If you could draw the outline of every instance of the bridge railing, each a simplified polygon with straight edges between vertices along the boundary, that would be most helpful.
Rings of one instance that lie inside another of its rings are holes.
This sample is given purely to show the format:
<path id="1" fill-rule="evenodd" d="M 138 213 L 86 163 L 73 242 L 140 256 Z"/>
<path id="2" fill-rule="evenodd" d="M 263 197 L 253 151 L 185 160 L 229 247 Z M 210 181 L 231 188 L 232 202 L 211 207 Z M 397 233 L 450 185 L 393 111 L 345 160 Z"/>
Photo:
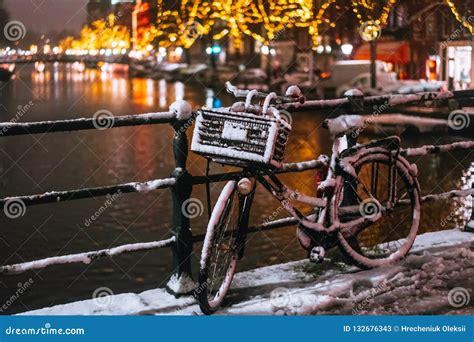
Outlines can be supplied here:
<path id="1" fill-rule="evenodd" d="M 17 203 L 27 206 L 83 199 L 123 193 L 141 193 L 163 189 L 170 189 L 173 201 L 173 223 L 169 238 L 161 240 L 122 245 L 111 248 L 68 255 L 58 256 L 16 264 L 0 266 L 0 275 L 17 274 L 54 265 L 77 263 L 89 263 L 99 258 L 116 256 L 121 254 L 170 247 L 173 252 L 173 274 L 168 283 L 169 290 L 176 295 L 180 295 L 191 292 L 187 284 L 191 278 L 191 256 L 194 243 L 204 240 L 204 235 L 192 236 L 189 217 L 182 210 L 184 203 L 189 200 L 194 186 L 224 181 L 237 178 L 242 173 L 236 172 L 208 175 L 191 175 L 186 168 L 188 153 L 187 129 L 192 126 L 195 116 L 189 105 L 183 101 L 178 101 L 171 106 L 168 112 L 155 113 L 99 118 L 91 118 L 23 123 L 10 122 L 0 123 L 0 137 L 22 135 L 96 129 L 100 132 L 101 127 L 113 128 L 131 126 L 159 124 L 169 124 L 174 128 L 173 149 L 175 167 L 169 178 L 150 180 L 146 182 L 132 182 L 98 187 L 49 192 L 41 194 L 1 198 L 0 203 L 3 207 Z M 367 104 L 384 103 L 391 99 L 386 97 L 371 97 L 364 99 L 356 99 L 350 98 L 320 102 L 308 102 L 302 105 L 294 104 L 285 106 L 289 111 L 316 110 L 343 107 L 344 112 L 361 113 Z M 474 149 L 474 141 L 463 144 L 459 143 L 402 150 L 402 154 L 408 156 L 416 156 L 433 153 L 438 153 L 460 149 Z M 298 172 L 317 169 L 325 165 L 323 158 L 304 162 L 284 164 L 279 173 Z M 248 228 L 251 233 L 295 225 L 297 221 L 292 216 Z M 456 190 L 441 194 L 425 196 L 423 200 L 428 201 L 473 195 L 474 190 Z M 465 102 L 469 97 L 472 105 L 474 98 L 463 93 L 460 100 Z M 419 101 L 431 100 L 431 97 L 419 97 Z"/>
<path id="2" fill-rule="evenodd" d="M 0 199 L 0 205 L 4 208 L 18 204 L 25 206 L 30 206 L 106 196 L 111 196 L 118 193 L 143 193 L 163 189 L 171 189 L 173 201 L 173 224 L 169 239 L 122 245 L 111 248 L 80 253 L 53 257 L 16 264 L 0 266 L 0 275 L 7 275 L 18 274 L 37 269 L 41 269 L 54 265 L 78 263 L 89 263 L 100 258 L 117 256 L 122 254 L 169 247 L 173 249 L 173 286 L 169 289 L 177 295 L 183 294 L 185 287 L 175 285 L 180 282 L 187 282 L 191 278 L 191 255 L 194 242 L 198 242 L 204 239 L 203 235 L 193 236 L 190 227 L 189 217 L 182 212 L 183 205 L 190 197 L 193 186 L 218 182 L 234 179 L 239 176 L 240 172 L 192 176 L 186 168 L 188 153 L 187 129 L 192 126 L 195 117 L 189 105 L 183 101 L 173 104 L 168 112 L 96 118 L 83 118 L 68 120 L 46 121 L 25 123 L 11 122 L 0 123 L 0 137 L 34 134 L 97 129 L 99 133 L 102 128 L 113 128 L 131 126 L 161 124 L 170 124 L 174 129 L 173 148 L 175 167 L 169 178 L 159 179 L 154 179 L 144 182 L 131 182 L 91 188 L 85 188 L 60 191 L 52 191 L 40 194 L 7 197 Z M 305 162 L 285 164 L 279 173 L 294 172 L 299 172 L 320 167 L 324 163 L 318 159 Z M 289 225 L 293 223 L 291 219 L 277 221 L 257 227 L 252 227 L 251 232 L 276 228 Z"/>

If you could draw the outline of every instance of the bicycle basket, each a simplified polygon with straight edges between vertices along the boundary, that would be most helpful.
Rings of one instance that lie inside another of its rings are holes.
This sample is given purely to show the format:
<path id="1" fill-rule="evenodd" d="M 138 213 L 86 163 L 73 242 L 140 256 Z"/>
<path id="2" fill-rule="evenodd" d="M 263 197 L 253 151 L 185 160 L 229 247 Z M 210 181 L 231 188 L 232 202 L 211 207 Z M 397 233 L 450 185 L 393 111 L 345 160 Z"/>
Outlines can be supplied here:
<path id="1" fill-rule="evenodd" d="M 255 165 L 260 166 L 281 167 L 291 127 L 288 123 L 281 119 L 267 116 L 260 116 L 249 113 L 232 112 L 227 109 L 217 110 L 203 110 L 198 111 L 192 142 L 191 150 L 199 154 L 224 164 L 243 166 Z"/>

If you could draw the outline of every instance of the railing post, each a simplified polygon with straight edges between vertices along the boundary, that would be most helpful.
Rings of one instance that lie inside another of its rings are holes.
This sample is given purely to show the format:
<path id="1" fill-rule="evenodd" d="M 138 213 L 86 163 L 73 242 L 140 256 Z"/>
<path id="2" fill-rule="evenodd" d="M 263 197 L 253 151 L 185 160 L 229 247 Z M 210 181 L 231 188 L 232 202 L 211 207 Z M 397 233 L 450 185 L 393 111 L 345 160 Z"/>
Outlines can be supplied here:
<path id="1" fill-rule="evenodd" d="M 176 178 L 176 184 L 171 188 L 173 203 L 173 223 L 172 234 L 176 237 L 176 242 L 172 249 L 173 253 L 173 265 L 174 271 L 165 288 L 176 297 L 192 293 L 195 287 L 195 283 L 192 279 L 191 264 L 191 257 L 193 246 L 193 240 L 189 218 L 182 209 L 192 192 L 192 177 L 186 169 L 186 165 L 188 153 L 188 144 L 186 132 L 187 128 L 191 125 L 192 117 L 191 107 L 185 101 L 179 101 L 180 110 L 186 109 L 185 116 L 181 113 L 177 112 L 177 122 L 172 125 L 175 131 L 173 142 L 173 151 L 176 164 L 176 169 L 172 172 L 172 176 Z M 172 111 L 174 105 L 171 108 Z"/>

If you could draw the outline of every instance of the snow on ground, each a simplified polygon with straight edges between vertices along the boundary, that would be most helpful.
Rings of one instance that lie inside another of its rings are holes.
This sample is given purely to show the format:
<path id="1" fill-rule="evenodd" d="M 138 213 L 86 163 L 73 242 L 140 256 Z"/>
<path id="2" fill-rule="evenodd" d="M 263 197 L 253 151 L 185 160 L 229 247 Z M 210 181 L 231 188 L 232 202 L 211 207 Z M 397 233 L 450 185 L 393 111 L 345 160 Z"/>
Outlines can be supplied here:
<path id="1" fill-rule="evenodd" d="M 336 258 L 320 264 L 312 264 L 306 260 L 299 261 L 265 267 L 237 274 L 223 307 L 217 314 L 232 315 L 277 314 L 277 315 L 316 314 L 474 314 L 474 305 L 472 301 L 466 305 L 457 308 L 449 304 L 449 290 L 460 286 L 472 294 L 474 287 L 474 234 L 454 229 L 452 230 L 423 234 L 418 237 L 409 256 L 398 265 L 363 271 L 345 264 Z M 154 289 L 138 294 L 128 293 L 56 306 L 23 313 L 27 315 L 125 315 L 170 314 L 177 315 L 200 314 L 200 310 L 193 297 L 189 296 L 176 299 L 164 289 Z"/>

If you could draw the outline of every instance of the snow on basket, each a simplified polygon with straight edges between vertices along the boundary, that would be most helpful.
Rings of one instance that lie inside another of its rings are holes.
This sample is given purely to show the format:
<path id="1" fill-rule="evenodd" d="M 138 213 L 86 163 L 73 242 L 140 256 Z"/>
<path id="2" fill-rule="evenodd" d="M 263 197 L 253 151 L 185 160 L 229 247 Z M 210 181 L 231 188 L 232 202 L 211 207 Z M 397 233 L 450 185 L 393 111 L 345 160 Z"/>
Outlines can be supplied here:
<path id="1" fill-rule="evenodd" d="M 249 113 L 233 112 L 229 108 L 217 110 L 209 110 L 205 109 L 198 111 L 191 149 L 192 151 L 221 163 L 241 166 L 256 165 L 280 168 L 282 164 L 291 126 L 282 119 L 268 116 L 261 116 Z"/>

